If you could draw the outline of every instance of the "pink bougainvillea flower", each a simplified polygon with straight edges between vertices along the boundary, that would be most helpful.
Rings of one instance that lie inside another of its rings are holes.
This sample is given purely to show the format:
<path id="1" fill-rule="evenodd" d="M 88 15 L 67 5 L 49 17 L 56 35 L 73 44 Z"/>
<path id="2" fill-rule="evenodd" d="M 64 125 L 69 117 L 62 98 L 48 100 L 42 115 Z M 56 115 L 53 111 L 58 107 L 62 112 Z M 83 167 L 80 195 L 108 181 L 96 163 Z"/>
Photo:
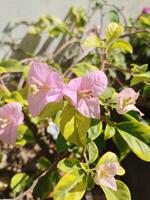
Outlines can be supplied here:
<path id="1" fill-rule="evenodd" d="M 100 118 L 100 110 L 99 101 L 98 97 L 102 94 L 107 87 L 107 78 L 104 72 L 99 71 L 95 71 L 93 72 L 89 72 L 86 76 L 73 79 L 68 84 L 64 89 L 64 94 L 68 97 L 69 97 L 73 105 L 80 113 L 87 117 L 94 118 Z"/>
<path id="2" fill-rule="evenodd" d="M 110 188 L 113 190 L 117 190 L 117 186 L 116 181 L 114 177 L 117 173 L 119 169 L 119 164 L 115 162 L 111 162 L 109 163 L 105 163 L 100 165 L 96 172 L 96 174 L 94 178 L 94 182 L 98 185 L 102 185 Z"/>
<path id="3" fill-rule="evenodd" d="M 10 144 L 14 144 L 16 140 L 17 132 L 18 125 L 19 125 L 23 122 L 24 116 L 22 112 L 22 109 L 21 104 L 17 103 L 9 103 L 0 108 L 0 140 L 5 143 Z"/>
<path id="4" fill-rule="evenodd" d="M 29 109 L 33 117 L 39 114 L 48 103 L 56 101 L 56 102 L 60 100 L 63 96 L 63 89 L 64 85 L 63 81 L 61 77 L 57 72 L 51 71 L 49 69 L 47 65 L 42 63 L 37 62 L 33 62 L 30 69 L 28 77 L 28 83 L 30 87 L 29 93 L 28 96 Z"/>
<path id="5" fill-rule="evenodd" d="M 150 7 L 146 7 L 143 9 L 143 13 L 146 14 L 150 14 Z"/>
<path id="6" fill-rule="evenodd" d="M 139 112 L 142 117 L 143 113 L 141 113 L 139 109 L 135 106 L 136 100 L 138 99 L 139 95 L 139 93 L 137 93 L 131 88 L 126 88 L 124 89 L 117 95 L 115 99 L 116 105 L 116 109 L 119 114 L 124 114 L 132 110 Z"/>

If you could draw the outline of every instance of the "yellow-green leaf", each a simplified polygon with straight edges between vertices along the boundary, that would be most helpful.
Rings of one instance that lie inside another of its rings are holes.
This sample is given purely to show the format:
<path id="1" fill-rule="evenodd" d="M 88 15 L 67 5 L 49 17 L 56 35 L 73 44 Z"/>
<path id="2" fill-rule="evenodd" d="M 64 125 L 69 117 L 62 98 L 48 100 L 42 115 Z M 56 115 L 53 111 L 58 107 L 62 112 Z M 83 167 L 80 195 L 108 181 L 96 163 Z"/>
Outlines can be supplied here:
<path id="1" fill-rule="evenodd" d="M 8 103 L 13 102 L 19 102 L 23 105 L 27 105 L 27 102 L 23 97 L 20 92 L 16 91 L 12 92 L 10 96 L 8 96 L 10 97 L 6 99 L 7 104 Z"/>
<path id="2" fill-rule="evenodd" d="M 104 40 L 103 42 L 99 37 L 95 35 L 90 35 L 92 36 L 88 36 L 83 42 L 83 46 L 89 48 L 104 48 L 105 46 Z"/>
<path id="3" fill-rule="evenodd" d="M 0 74 L 8 72 L 7 71 L 5 68 L 0 66 Z"/>
<path id="4" fill-rule="evenodd" d="M 77 111 L 70 105 L 67 105 L 64 109 L 61 115 L 60 126 L 60 128 L 61 132 L 65 139 L 72 143 L 76 144 L 77 146 L 81 146 L 85 145 L 86 141 L 87 133 L 88 128 L 89 130 L 91 120 L 82 115 Z"/>
<path id="5" fill-rule="evenodd" d="M 14 193 L 18 193 L 22 192 L 25 188 L 25 186 L 26 188 L 29 182 L 29 178 L 30 179 L 28 175 L 24 173 L 18 173 L 14 175 L 11 180 L 10 184 L 10 188 L 12 189 Z"/>
<path id="6" fill-rule="evenodd" d="M 1 84 L 0 85 L 0 98 L 4 96 L 9 96 L 11 94 L 7 87 L 5 85 Z"/>
<path id="7" fill-rule="evenodd" d="M 92 140 L 95 140 L 102 132 L 102 127 L 103 129 L 102 124 L 102 122 L 99 122 L 95 124 L 88 129 L 88 138 Z"/>
<path id="8" fill-rule="evenodd" d="M 59 162 L 57 166 L 57 168 L 64 172 L 65 173 L 66 173 L 73 169 L 74 168 L 79 168 L 79 161 L 76 159 L 71 158 L 73 159 L 71 159 L 65 158 Z"/>
<path id="9" fill-rule="evenodd" d="M 118 180 L 116 180 L 117 184 L 117 191 L 115 191 L 107 187 L 103 186 L 101 186 L 101 187 L 105 194 L 107 200 L 131 200 L 131 196 L 130 192 L 128 188 L 122 181 Z"/>
<path id="10" fill-rule="evenodd" d="M 21 66 L 20 62 L 14 59 L 10 59 L 6 60 L 3 60 L 0 64 L 0 66 L 6 69 L 8 73 L 9 72 L 23 72 L 23 68 L 24 69 L 22 65 Z"/>
<path id="11" fill-rule="evenodd" d="M 150 26 L 150 18 L 147 17 L 149 16 L 141 16 L 140 19 L 140 21 L 149 26 Z"/>
<path id="12" fill-rule="evenodd" d="M 130 118 L 131 121 L 122 122 L 117 124 L 116 125 L 117 129 L 121 130 L 122 131 L 126 132 L 131 135 L 138 138 L 139 139 L 145 143 L 149 145 L 150 145 L 150 126 L 147 125 L 137 121 L 136 122 L 134 118 Z"/>
<path id="13" fill-rule="evenodd" d="M 119 24 L 114 22 L 112 23 L 111 23 L 107 26 L 106 31 L 105 35 L 106 33 L 106 40 L 109 42 L 115 39 L 117 39 L 123 34 L 124 30 L 123 26 L 122 26 Z"/>
<path id="14" fill-rule="evenodd" d="M 115 128 L 113 127 L 108 124 L 107 124 L 104 132 L 104 136 L 105 140 L 109 139 L 114 136 L 115 132 Z"/>
<path id="15" fill-rule="evenodd" d="M 90 165 L 92 163 L 97 159 L 99 151 L 98 153 L 98 149 L 96 145 L 92 140 L 91 142 L 87 144 L 88 157 Z"/>
<path id="16" fill-rule="evenodd" d="M 96 71 L 99 69 L 97 67 L 89 63 L 80 63 L 76 64 L 71 70 L 73 71 L 73 74 L 74 72 L 76 76 L 83 76 L 88 72 L 92 71 Z"/>
<path id="17" fill-rule="evenodd" d="M 143 160 L 150 162 L 150 147 L 145 143 L 137 137 L 134 136 L 130 134 L 129 133 L 118 129 L 118 131 L 122 137 L 126 142 L 129 146 L 132 151 L 140 158 Z"/>
<path id="18" fill-rule="evenodd" d="M 145 73 L 134 75 L 132 79 L 131 80 L 131 86 L 135 85 L 141 82 L 146 82 L 150 83 L 150 72 L 145 72 Z"/>
<path id="19" fill-rule="evenodd" d="M 78 170 L 74 170 L 70 172 L 63 176 L 56 186 L 54 190 L 53 195 L 54 200 L 81 200 L 85 192 L 86 188 L 86 180 L 83 174 Z"/>
<path id="20" fill-rule="evenodd" d="M 126 41 L 122 40 L 118 40 L 114 42 L 113 42 L 109 48 L 110 49 L 108 50 L 117 48 L 128 52 L 132 54 L 133 50 L 133 49 L 130 43 Z"/>
<path id="21" fill-rule="evenodd" d="M 62 101 L 60 102 L 53 102 L 48 104 L 44 109 L 39 116 L 41 120 L 42 119 L 49 118 L 51 117 L 55 117 L 58 111 L 62 109 L 63 107 L 63 102 Z"/>

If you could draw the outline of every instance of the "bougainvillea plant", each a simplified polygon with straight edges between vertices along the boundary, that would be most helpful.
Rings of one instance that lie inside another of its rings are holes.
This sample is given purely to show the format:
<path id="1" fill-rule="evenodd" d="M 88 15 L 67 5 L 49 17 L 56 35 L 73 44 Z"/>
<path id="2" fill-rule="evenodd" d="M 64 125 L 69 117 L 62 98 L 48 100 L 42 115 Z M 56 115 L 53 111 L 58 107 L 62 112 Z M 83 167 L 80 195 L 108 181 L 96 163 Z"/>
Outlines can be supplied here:
<path id="1" fill-rule="evenodd" d="M 144 118 L 145 114 L 140 102 L 146 93 L 150 92 L 150 73 L 148 70 L 148 65 L 139 63 L 133 61 L 136 56 L 133 49 L 131 38 L 136 36 L 138 40 L 146 41 L 149 36 L 150 39 L 150 20 L 149 9 L 145 8 L 140 16 L 128 26 L 126 21 L 119 21 L 120 17 L 123 17 L 120 10 L 110 10 L 111 17 L 111 21 L 103 30 L 102 24 L 87 31 L 86 26 L 91 17 L 84 10 L 73 7 L 70 12 L 70 18 L 63 22 L 59 19 L 55 17 L 43 17 L 36 23 L 27 24 L 29 34 L 33 40 L 37 37 L 41 36 L 44 32 L 48 34 L 48 39 L 37 53 L 29 52 L 29 50 L 21 49 L 21 44 L 15 44 L 17 49 L 13 49 L 13 53 L 10 58 L 6 57 L 1 60 L 0 69 L 0 135 L 2 155 L 1 153 L 1 163 L 6 162 L 5 168 L 10 169 L 11 173 L 8 177 L 0 179 L 1 184 L 0 189 L 1 192 L 9 191 L 6 197 L 17 199 L 22 199 L 26 196 L 27 199 L 38 198 L 42 199 L 67 200 L 79 200 L 84 198 L 88 192 L 94 190 L 96 184 L 108 200 L 131 200 L 131 194 L 126 184 L 122 182 L 121 178 L 125 173 L 125 169 L 121 166 L 121 162 L 131 151 L 140 159 L 150 162 L 150 130 L 149 121 Z M 14 161 L 9 165 L 8 157 L 3 155 L 14 149 L 18 154 L 19 158 L 14 156 L 19 164 L 18 172 L 10 168 Z M 57 47 L 53 52 L 48 54 L 48 47 L 53 39 L 62 37 Z M 107 146 L 108 140 L 112 140 L 118 149 L 118 152 L 108 151 Z M 103 4 L 96 3 L 92 11 L 96 12 L 98 10 L 102 11 L 103 7 L 111 5 L 105 3 Z M 18 51 L 22 51 L 22 55 L 18 55 Z"/>

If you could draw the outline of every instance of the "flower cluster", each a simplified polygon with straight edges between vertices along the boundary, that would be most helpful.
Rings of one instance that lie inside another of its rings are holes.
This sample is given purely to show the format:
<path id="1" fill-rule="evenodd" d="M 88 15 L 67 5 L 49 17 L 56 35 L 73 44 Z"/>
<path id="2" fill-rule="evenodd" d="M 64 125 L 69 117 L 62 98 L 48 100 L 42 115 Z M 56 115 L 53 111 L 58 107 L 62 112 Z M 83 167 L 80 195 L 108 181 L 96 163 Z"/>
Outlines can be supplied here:
<path id="1" fill-rule="evenodd" d="M 139 109 L 135 106 L 136 100 L 138 99 L 139 95 L 139 93 L 137 93 L 131 88 L 126 88 L 124 89 L 117 95 L 115 99 L 116 103 L 116 111 L 120 114 L 124 114 L 132 110 L 139 112 L 142 117 L 143 113 L 141 113 Z"/>
<path id="2" fill-rule="evenodd" d="M 116 181 L 114 177 L 116 176 L 114 175 L 117 175 L 119 168 L 119 164 L 116 162 L 111 162 L 107 163 L 101 164 L 97 170 L 97 172 L 95 176 L 94 180 L 97 185 L 101 185 L 111 188 L 113 190 L 117 190 L 117 188 Z"/>
<path id="3" fill-rule="evenodd" d="M 56 102 L 61 100 L 65 96 L 70 99 L 72 104 L 79 112 L 87 117 L 94 118 L 100 118 L 100 113 L 99 102 L 98 98 L 103 92 L 107 87 L 107 78 L 104 72 L 98 71 L 88 73 L 86 76 L 79 78 L 75 78 L 70 81 L 68 85 L 64 85 L 63 81 L 60 75 L 56 72 L 50 70 L 46 64 L 38 63 L 33 63 L 30 70 L 28 78 L 28 82 L 30 89 L 29 96 L 28 94 L 29 109 L 32 115 L 35 116 L 40 113 L 47 104 L 51 102 Z"/>
<path id="4" fill-rule="evenodd" d="M 91 72 L 86 75 L 86 76 L 73 79 L 68 84 L 64 89 L 64 93 L 71 101 L 71 102 L 80 113 L 88 117 L 93 118 L 100 118 L 100 112 L 99 101 L 98 97 L 104 92 L 107 87 L 107 78 L 104 72 L 98 71 L 94 71 L 96 72 Z"/>
<path id="5" fill-rule="evenodd" d="M 9 103 L 0 108 L 0 140 L 5 143 L 10 144 L 11 144 L 15 143 L 17 134 L 17 129 L 18 125 L 20 125 L 23 121 L 24 117 L 22 111 L 21 104 L 17 103 Z"/>
<path id="6" fill-rule="evenodd" d="M 90 72 L 84 76 L 72 79 L 67 85 L 65 85 L 62 78 L 59 73 L 51 69 L 45 64 L 37 62 L 33 62 L 31 65 L 31 68 L 28 75 L 28 81 L 29 89 L 28 98 L 29 110 L 33 117 L 34 117 L 41 113 L 41 112 L 48 103 L 53 102 L 57 102 L 64 98 L 66 98 L 74 107 L 78 111 L 83 115 L 89 118 L 93 118 L 100 119 L 100 109 L 99 96 L 106 90 L 108 82 L 107 78 L 104 72 L 98 71 Z M 9 103 L 0 108 L 0 140 L 5 143 L 11 144 L 15 143 L 16 139 L 17 132 L 17 128 L 23 121 L 23 115 L 21 105 L 18 103 Z M 131 110 L 138 111 L 142 116 L 142 113 L 134 105 L 139 95 L 131 88 L 126 88 L 117 95 L 115 100 L 116 104 L 116 109 L 119 114 L 124 114 Z"/>
<path id="7" fill-rule="evenodd" d="M 150 14 L 150 7 L 146 7 L 143 9 L 143 13 L 146 14 Z"/>

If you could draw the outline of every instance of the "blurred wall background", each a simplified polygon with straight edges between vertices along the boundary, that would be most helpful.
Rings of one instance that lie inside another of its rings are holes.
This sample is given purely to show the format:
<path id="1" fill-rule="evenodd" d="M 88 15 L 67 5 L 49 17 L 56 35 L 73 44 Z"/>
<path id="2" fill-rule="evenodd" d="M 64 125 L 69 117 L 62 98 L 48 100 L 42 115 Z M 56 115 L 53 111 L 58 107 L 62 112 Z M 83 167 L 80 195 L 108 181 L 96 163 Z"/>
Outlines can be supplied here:
<path id="1" fill-rule="evenodd" d="M 86 9 L 88 6 L 88 1 L 90 0 L 0 0 L 0 32 L 1 32 L 8 22 L 19 20 L 27 20 L 32 21 L 37 19 L 43 14 L 57 15 L 58 16 L 62 18 L 64 17 L 68 10 L 71 5 L 73 4 L 85 7 Z M 150 6 L 150 0 L 108 0 L 108 3 L 111 3 L 116 5 L 120 7 L 124 7 L 123 11 L 125 15 L 129 17 L 129 16 L 133 17 L 138 15 L 141 11 L 143 7 L 148 6 Z"/>
<path id="2" fill-rule="evenodd" d="M 3 32 L 7 26 L 8 22 L 13 24 L 18 21 L 22 21 L 35 22 L 43 15 L 54 15 L 59 17 L 63 19 L 66 15 L 68 13 L 69 9 L 72 5 L 83 7 L 88 10 L 89 6 L 89 1 L 91 0 L 0 0 L 0 47 L 6 37 L 6 31 L 5 33 Z M 142 11 L 144 7 L 150 6 L 150 0 L 107 0 L 107 4 L 112 4 L 122 9 L 122 12 L 127 19 L 131 17 L 135 17 L 139 16 Z M 11 40 L 16 40 L 21 41 L 27 32 L 27 29 L 23 26 L 20 27 L 16 29 L 11 33 Z M 3 47 L 5 48 L 0 48 L 0 58 L 3 58 L 12 54 L 11 49 L 7 46 Z M 96 13 L 93 17 L 91 22 L 89 26 L 94 26 L 100 24 L 100 12 L 96 12 Z M 28 40 L 24 39 L 21 46 L 27 46 L 26 49 L 34 49 L 33 40 L 32 42 Z M 103 26 L 107 25 L 108 18 L 108 14 L 104 19 L 104 21 Z M 110 7 L 106 7 L 104 11 L 104 12 L 108 10 L 114 9 Z M 16 59 L 20 57 L 16 57 L 16 53 L 15 55 Z"/>

